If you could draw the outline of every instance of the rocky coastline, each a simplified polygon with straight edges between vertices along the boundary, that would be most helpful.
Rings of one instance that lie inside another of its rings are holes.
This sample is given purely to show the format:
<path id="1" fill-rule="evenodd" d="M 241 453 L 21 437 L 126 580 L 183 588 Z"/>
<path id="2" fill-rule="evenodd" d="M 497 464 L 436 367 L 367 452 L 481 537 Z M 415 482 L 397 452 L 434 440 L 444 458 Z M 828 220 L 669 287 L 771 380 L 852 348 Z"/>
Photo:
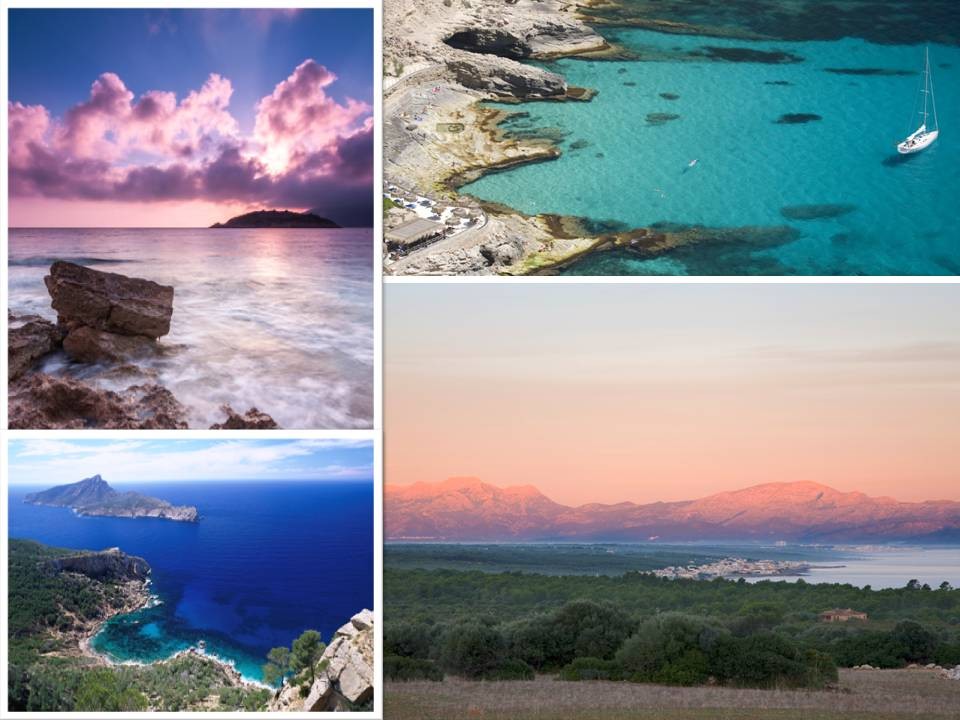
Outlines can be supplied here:
<path id="1" fill-rule="evenodd" d="M 557 0 L 516 0 L 504 3 L 469 0 L 389 0 L 385 5 L 384 56 L 384 156 L 385 190 L 412 200 L 385 212 L 384 228 L 387 233 L 415 221 L 419 204 L 437 208 L 431 219 L 439 220 L 446 205 L 463 208 L 480 220 L 444 232 L 442 238 L 401 253 L 384 250 L 384 272 L 391 275 L 514 275 L 553 274 L 589 253 L 622 249 L 647 259 L 682 248 L 707 244 L 719 250 L 730 244 L 767 247 L 791 241 L 797 233 L 789 227 L 710 228 L 697 226 L 599 227 L 583 218 L 555 215 L 527 215 L 509 207 L 480 201 L 458 193 L 460 187 L 486 173 L 502 171 L 521 164 L 551 161 L 561 156 L 561 150 L 551 137 L 511 137 L 500 125 L 509 114 L 485 106 L 482 102 L 591 101 L 593 89 L 570 87 L 564 77 L 524 61 L 576 56 L 591 59 L 624 59 L 624 50 L 610 45 L 593 27 L 614 24 L 649 28 L 665 32 L 739 36 L 732 30 L 697 26 L 653 17 L 651 9 L 621 17 L 616 3 L 595 1 L 576 5 Z"/>
<path id="2" fill-rule="evenodd" d="M 56 324 L 37 315 L 17 315 L 8 310 L 8 389 L 9 427 L 13 429 L 188 429 L 187 408 L 166 388 L 160 384 L 149 362 L 178 349 L 163 345 L 159 339 L 170 332 L 173 310 L 174 288 L 145 279 L 104 272 L 70 262 L 54 260 L 44 281 L 57 317 Z M 213 425 L 211 429 L 277 428 L 273 419 L 253 407 L 243 415 L 224 405 L 225 422 Z M 64 369 L 46 371 L 47 359 L 54 357 L 65 358 Z"/>

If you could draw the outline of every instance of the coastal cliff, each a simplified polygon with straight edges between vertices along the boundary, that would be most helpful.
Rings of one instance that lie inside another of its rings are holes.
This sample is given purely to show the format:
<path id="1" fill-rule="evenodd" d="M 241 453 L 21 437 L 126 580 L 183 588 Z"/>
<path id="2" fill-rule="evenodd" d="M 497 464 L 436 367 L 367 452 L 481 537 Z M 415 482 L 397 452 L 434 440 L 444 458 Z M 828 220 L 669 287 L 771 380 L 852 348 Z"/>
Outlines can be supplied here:
<path id="1" fill-rule="evenodd" d="M 370 610 L 364 609 L 336 631 L 331 642 L 326 648 L 316 666 L 314 681 L 306 687 L 294 682 L 287 682 L 278 690 L 268 706 L 268 711 L 314 712 L 358 709 L 372 704 L 374 693 L 374 617 Z"/>
<path id="2" fill-rule="evenodd" d="M 96 475 L 78 482 L 54 487 L 42 492 L 26 494 L 24 503 L 72 508 L 78 515 L 135 518 L 147 517 L 185 522 L 197 522 L 200 514 L 195 506 L 174 506 L 167 501 L 133 492 L 117 492 L 100 475 Z"/>

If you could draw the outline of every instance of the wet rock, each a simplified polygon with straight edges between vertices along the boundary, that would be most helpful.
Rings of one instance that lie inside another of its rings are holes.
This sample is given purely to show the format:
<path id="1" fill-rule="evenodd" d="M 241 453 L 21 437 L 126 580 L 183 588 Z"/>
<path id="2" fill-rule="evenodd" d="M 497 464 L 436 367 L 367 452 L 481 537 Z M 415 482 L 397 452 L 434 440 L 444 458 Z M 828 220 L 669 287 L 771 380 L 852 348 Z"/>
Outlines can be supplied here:
<path id="1" fill-rule="evenodd" d="M 98 271 L 68 262 L 56 261 L 51 266 L 49 275 L 43 279 L 52 298 L 52 306 L 58 313 L 59 324 L 69 330 L 82 325 L 121 335 L 139 335 L 154 339 L 169 333 L 174 289 L 149 280 Z"/>
<path id="2" fill-rule="evenodd" d="M 811 113 L 788 113 L 780 116 L 775 122 L 775 124 L 802 124 L 821 120 L 822 116 Z"/>
<path id="3" fill-rule="evenodd" d="M 76 429 L 89 428 L 112 429 L 187 429 L 185 409 L 168 390 L 158 385 L 134 385 L 121 392 L 101 389 L 79 380 L 36 373 L 21 378 L 10 385 L 9 400 L 9 428 L 14 429 Z"/>
<path id="4" fill-rule="evenodd" d="M 139 335 L 122 335 L 108 332 L 87 326 L 79 326 L 69 332 L 63 341 L 64 351 L 73 359 L 80 362 L 93 363 L 107 361 L 121 362 L 155 353 L 157 346 L 155 340 Z"/>
<path id="5" fill-rule="evenodd" d="M 678 119 L 681 115 L 669 113 L 648 113 L 645 118 L 648 126 L 659 126 L 673 120 Z"/>
<path id="6" fill-rule="evenodd" d="M 227 415 L 227 419 L 222 423 L 212 425 L 210 429 L 275 429 L 279 427 L 272 417 L 254 407 L 249 409 L 243 416 L 233 410 L 231 406 L 228 404 L 222 406 L 221 410 Z"/>
<path id="7" fill-rule="evenodd" d="M 8 313 L 8 380 L 16 380 L 39 359 L 59 347 L 62 339 L 62 331 L 54 324 L 35 315 L 17 316 Z"/>
<path id="8" fill-rule="evenodd" d="M 730 62 L 739 62 L 773 64 L 781 64 L 802 62 L 804 58 L 788 52 L 776 51 L 761 51 L 747 48 L 706 46 L 702 50 L 692 51 L 690 55 L 701 56 L 714 60 L 720 60 Z"/>
<path id="9" fill-rule="evenodd" d="M 810 205 L 785 206 L 781 208 L 781 213 L 784 217 L 795 220 L 808 220 L 832 218 L 848 214 L 856 209 L 856 205 L 844 204 L 814 204 Z"/>

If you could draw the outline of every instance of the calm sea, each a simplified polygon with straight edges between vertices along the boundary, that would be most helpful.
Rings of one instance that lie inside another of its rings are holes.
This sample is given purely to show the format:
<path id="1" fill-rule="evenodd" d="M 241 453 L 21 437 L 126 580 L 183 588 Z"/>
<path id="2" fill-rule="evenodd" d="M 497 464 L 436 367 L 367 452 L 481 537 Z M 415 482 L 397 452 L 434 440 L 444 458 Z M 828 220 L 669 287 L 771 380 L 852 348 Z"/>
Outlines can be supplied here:
<path id="1" fill-rule="evenodd" d="M 623 251 L 589 255 L 566 270 L 570 274 L 601 275 L 628 274 L 950 275 L 960 274 L 960 226 L 955 222 L 960 172 L 960 47 L 929 39 L 941 138 L 924 153 L 900 157 L 894 146 L 920 122 L 914 111 L 923 63 L 923 44 L 875 44 L 863 38 L 759 42 L 688 35 L 669 35 L 644 30 L 599 28 L 612 40 L 640 54 L 644 61 L 593 61 L 566 59 L 546 65 L 576 85 L 599 90 L 591 103 L 531 103 L 497 106 L 509 112 L 525 112 L 503 126 L 511 133 L 561 135 L 562 156 L 555 161 L 524 166 L 480 178 L 462 191 L 530 213 L 553 213 L 580 216 L 610 227 L 643 227 L 660 223 L 744 229 L 733 242 L 695 245 L 651 260 Z M 710 47 L 725 52 L 789 53 L 801 60 L 784 64 L 706 60 Z M 783 207 L 833 204 L 833 216 L 798 220 L 784 216 Z M 784 239 L 771 246 L 760 242 L 765 230 L 786 227 Z M 806 122 L 777 122 L 789 113 L 819 116 Z M 864 13 L 864 32 L 874 25 L 874 16 Z M 772 15 L 764 32 L 776 31 Z"/>
<path id="2" fill-rule="evenodd" d="M 54 259 L 73 261 L 99 270 L 150 279 L 176 288 L 171 333 L 161 339 L 163 352 L 153 360 L 140 363 L 150 375 L 143 377 L 108 379 L 99 374 L 102 368 L 70 364 L 62 353 L 49 357 L 44 368 L 49 372 L 75 374 L 116 390 L 154 377 L 188 407 L 190 427 L 206 428 L 225 419 L 219 407 L 227 402 L 242 413 L 253 405 L 272 416 L 284 428 L 368 428 L 372 426 L 373 340 L 372 235 L 370 229 L 78 229 L 10 229 L 9 308 L 16 313 L 35 313 L 55 320 L 43 279 Z"/>
<path id="3" fill-rule="evenodd" d="M 52 546 L 98 550 L 115 546 L 146 559 L 152 567 L 152 590 L 161 601 L 156 607 L 112 619 L 94 641 L 94 647 L 118 660 L 150 661 L 166 657 L 203 639 L 208 651 L 235 663 L 246 678 L 259 680 L 266 653 L 274 646 L 289 645 L 304 629 L 317 629 L 327 642 L 336 629 L 362 608 L 373 608 L 373 485 L 369 482 L 182 482 L 115 486 L 121 490 L 133 489 L 180 504 L 196 504 L 203 518 L 195 524 L 149 519 L 81 518 L 68 509 L 23 504 L 23 495 L 41 488 L 16 486 L 10 489 L 9 537 L 32 539 Z"/>

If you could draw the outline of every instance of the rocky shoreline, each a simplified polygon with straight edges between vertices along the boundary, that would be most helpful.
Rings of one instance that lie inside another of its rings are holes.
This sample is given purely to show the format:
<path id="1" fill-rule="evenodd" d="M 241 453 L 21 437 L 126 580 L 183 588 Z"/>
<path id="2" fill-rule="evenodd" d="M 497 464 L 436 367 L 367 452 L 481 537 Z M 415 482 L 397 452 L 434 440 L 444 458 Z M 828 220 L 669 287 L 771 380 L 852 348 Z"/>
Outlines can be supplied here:
<path id="1" fill-rule="evenodd" d="M 173 310 L 174 288 L 145 279 L 98 271 L 75 263 L 54 260 L 44 281 L 57 315 L 56 324 L 37 315 L 16 315 L 8 309 L 8 422 L 10 429 L 188 429 L 187 408 L 166 388 L 157 382 L 157 375 L 148 362 L 176 350 L 160 344 L 160 338 L 170 332 Z M 212 425 L 211 429 L 270 429 L 278 427 L 270 416 L 252 407 L 243 415 L 224 404 L 225 421 Z M 66 359 L 65 369 L 46 372 L 47 359 L 59 355 Z"/>
<path id="2" fill-rule="evenodd" d="M 385 3 L 384 58 L 384 190 L 401 189 L 435 206 L 456 205 L 482 221 L 452 230 L 437 226 L 443 237 L 401 253 L 384 250 L 384 273 L 392 275 L 514 275 L 553 274 L 589 253 L 620 249 L 648 259 L 682 248 L 705 244 L 720 249 L 733 243 L 749 247 L 771 247 L 795 239 L 797 232 L 788 226 L 725 228 L 690 226 L 619 227 L 599 228 L 583 218 L 555 215 L 527 215 L 509 207 L 483 202 L 458 193 L 460 187 L 482 175 L 528 163 L 551 161 L 562 155 L 554 139 L 509 136 L 499 125 L 509 114 L 484 106 L 481 102 L 591 101 L 593 89 L 570 87 L 562 76 L 523 61 L 577 56 L 592 59 L 624 59 L 624 50 L 610 45 L 592 26 L 611 24 L 646 27 L 664 32 L 739 36 L 732 30 L 703 27 L 663 20 L 642 13 L 609 20 L 616 3 L 593 1 L 577 5 L 557 0 L 515 0 L 505 3 L 471 0 L 389 0 Z M 416 202 L 387 210 L 384 223 L 387 234 L 409 225 L 417 218 Z"/>

